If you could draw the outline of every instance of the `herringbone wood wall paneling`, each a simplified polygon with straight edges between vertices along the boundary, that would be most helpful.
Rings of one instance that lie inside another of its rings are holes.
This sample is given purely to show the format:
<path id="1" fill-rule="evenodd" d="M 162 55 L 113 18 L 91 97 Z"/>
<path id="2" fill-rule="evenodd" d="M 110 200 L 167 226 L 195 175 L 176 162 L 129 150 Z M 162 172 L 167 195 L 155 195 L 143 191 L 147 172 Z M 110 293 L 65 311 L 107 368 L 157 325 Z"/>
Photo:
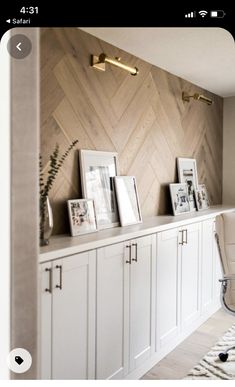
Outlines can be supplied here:
<path id="1" fill-rule="evenodd" d="M 49 157 L 57 142 L 62 153 L 73 139 L 79 139 L 78 148 L 111 151 L 117 151 L 119 155 L 120 175 L 136 175 L 143 217 L 171 213 L 171 207 L 168 189 L 168 183 L 177 181 L 176 157 L 194 157 L 197 161 L 199 181 L 206 184 L 212 204 L 221 203 L 222 177 L 222 130 L 223 100 L 219 97 L 88 34 L 76 28 L 63 28 L 58 29 L 43 29 L 41 35 L 41 150 L 45 172 L 47 170 Z M 69 232 L 69 227 L 66 200 L 81 197 L 78 163 L 78 152 L 71 153 L 59 174 L 50 195 L 54 216 L 54 234 Z M 100 55 L 101 51 L 112 57 L 121 57 L 123 62 L 139 68 L 139 75 L 134 77 L 125 71 L 110 65 L 106 66 L 106 72 L 99 72 L 90 66 L 90 54 Z M 212 98 L 215 103 L 211 106 L 195 101 L 184 103 L 181 98 L 182 91 L 203 93 Z"/>

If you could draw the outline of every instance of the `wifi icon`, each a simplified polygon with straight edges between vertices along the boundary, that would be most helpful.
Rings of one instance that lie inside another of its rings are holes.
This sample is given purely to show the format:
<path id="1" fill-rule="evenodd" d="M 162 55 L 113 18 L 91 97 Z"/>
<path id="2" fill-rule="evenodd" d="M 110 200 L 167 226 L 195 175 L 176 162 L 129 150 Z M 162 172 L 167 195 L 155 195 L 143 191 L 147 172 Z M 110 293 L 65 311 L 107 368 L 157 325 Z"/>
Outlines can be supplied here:
<path id="1" fill-rule="evenodd" d="M 201 17 L 203 18 L 209 13 L 205 10 L 202 10 L 198 12 Z"/>

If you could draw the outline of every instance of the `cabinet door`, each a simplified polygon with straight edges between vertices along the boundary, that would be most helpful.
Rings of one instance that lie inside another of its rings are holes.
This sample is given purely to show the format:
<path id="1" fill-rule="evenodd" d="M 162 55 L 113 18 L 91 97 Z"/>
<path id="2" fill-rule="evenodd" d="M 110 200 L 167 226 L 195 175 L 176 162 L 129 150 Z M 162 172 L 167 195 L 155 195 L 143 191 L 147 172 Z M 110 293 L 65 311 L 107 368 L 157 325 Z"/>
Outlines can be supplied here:
<path id="1" fill-rule="evenodd" d="M 131 371 L 139 366 L 147 359 L 148 359 L 155 350 L 155 300 L 156 262 L 156 235 L 152 236 L 148 236 L 137 239 L 131 243 L 132 253 L 132 262 L 130 272 L 130 361 L 129 370 Z"/>
<path id="2" fill-rule="evenodd" d="M 201 249 L 200 237 L 201 233 L 201 223 L 196 223 L 187 226 L 183 228 L 184 232 L 184 239 L 186 243 L 182 245 L 181 252 L 181 280 L 180 278 L 181 286 L 181 315 L 182 329 L 186 328 L 198 318 L 200 314 L 200 271 Z"/>
<path id="3" fill-rule="evenodd" d="M 98 249 L 97 264 L 97 320 L 96 377 L 98 379 L 121 379 L 128 373 L 128 342 L 129 338 L 128 327 L 129 315 L 128 317 L 129 283 L 129 272 L 131 264 L 126 262 L 130 262 L 130 242 L 113 245 Z"/>
<path id="4" fill-rule="evenodd" d="M 52 305 L 52 266 L 50 262 L 40 265 L 40 328 L 40 379 L 51 379 L 51 355 L 52 351 L 51 346 L 51 331 L 52 311 L 51 309 Z"/>
<path id="5" fill-rule="evenodd" d="M 53 263 L 53 291 L 52 314 L 52 379 L 93 379 L 95 368 L 95 289 L 96 255 L 95 251 L 91 251 L 75 255 L 58 260 Z"/>
<path id="6" fill-rule="evenodd" d="M 202 271 L 201 269 L 202 276 L 202 280 L 201 287 L 202 291 L 201 294 L 202 306 L 201 311 L 203 315 L 210 311 L 210 309 L 213 305 L 214 285 L 214 252 L 213 254 L 214 246 L 214 219 L 210 219 L 202 222 Z"/>
<path id="7" fill-rule="evenodd" d="M 178 308 L 179 304 L 179 283 L 178 279 L 179 269 L 179 262 L 180 252 L 178 248 L 179 239 L 182 236 L 178 228 L 170 230 L 164 231 L 157 234 L 157 310 L 156 314 L 157 322 L 156 327 L 157 331 L 156 335 L 157 349 L 161 348 L 168 344 L 170 340 L 174 339 L 179 333 L 179 312 Z"/>

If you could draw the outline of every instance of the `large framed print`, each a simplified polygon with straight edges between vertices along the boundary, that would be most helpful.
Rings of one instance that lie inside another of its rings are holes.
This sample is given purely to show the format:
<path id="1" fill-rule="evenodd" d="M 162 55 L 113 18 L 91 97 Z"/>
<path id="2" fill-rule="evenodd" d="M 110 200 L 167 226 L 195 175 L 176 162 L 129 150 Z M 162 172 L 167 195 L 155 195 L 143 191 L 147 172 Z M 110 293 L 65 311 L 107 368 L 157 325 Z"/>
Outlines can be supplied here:
<path id="1" fill-rule="evenodd" d="M 115 187 L 118 206 L 120 220 L 121 226 L 125 226 L 140 223 L 142 222 L 142 218 L 140 208 L 138 194 L 137 189 L 136 180 L 134 176 L 118 176 L 114 177 Z"/>
<path id="2" fill-rule="evenodd" d="M 118 174 L 118 167 L 117 152 L 108 152 L 89 150 L 80 150 L 79 153 L 80 170 L 81 176 L 81 182 L 83 198 L 94 200 L 97 224 L 98 229 L 103 229 L 118 226 L 119 224 L 119 219 L 115 194 L 114 187 L 113 177 Z"/>
<path id="3" fill-rule="evenodd" d="M 170 192 L 172 204 L 173 213 L 174 215 L 178 215 L 191 212 L 190 211 L 190 207 L 188 195 L 187 184 L 185 183 L 178 183 L 174 184 L 170 184 Z"/>
<path id="4" fill-rule="evenodd" d="M 198 188 L 198 181 L 197 168 L 196 161 L 195 159 L 187 158 L 177 158 L 178 176 L 180 184 L 181 183 L 186 183 L 187 185 L 189 202 L 190 206 L 190 211 L 196 211 L 195 192 Z"/>

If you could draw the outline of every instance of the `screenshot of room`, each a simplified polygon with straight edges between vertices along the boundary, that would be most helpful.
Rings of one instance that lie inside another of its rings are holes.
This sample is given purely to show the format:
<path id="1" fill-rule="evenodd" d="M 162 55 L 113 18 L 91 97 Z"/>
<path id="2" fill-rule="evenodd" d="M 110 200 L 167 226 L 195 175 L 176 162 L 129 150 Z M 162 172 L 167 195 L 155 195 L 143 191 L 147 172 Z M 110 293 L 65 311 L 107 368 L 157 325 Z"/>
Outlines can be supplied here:
<path id="1" fill-rule="evenodd" d="M 64 380 L 89 381 L 94 384 L 98 380 L 140 381 L 215 380 L 230 380 L 235 378 L 235 96 L 235 54 L 232 8 L 181 7 L 170 15 L 166 12 L 153 16 L 144 11 L 132 18 L 118 10 L 116 15 L 79 13 L 78 5 L 64 8 L 59 3 L 56 12 L 36 2 L 10 6 L 1 17 L 0 67 L 1 221 L 0 322 L 0 382 L 15 380 Z"/>

